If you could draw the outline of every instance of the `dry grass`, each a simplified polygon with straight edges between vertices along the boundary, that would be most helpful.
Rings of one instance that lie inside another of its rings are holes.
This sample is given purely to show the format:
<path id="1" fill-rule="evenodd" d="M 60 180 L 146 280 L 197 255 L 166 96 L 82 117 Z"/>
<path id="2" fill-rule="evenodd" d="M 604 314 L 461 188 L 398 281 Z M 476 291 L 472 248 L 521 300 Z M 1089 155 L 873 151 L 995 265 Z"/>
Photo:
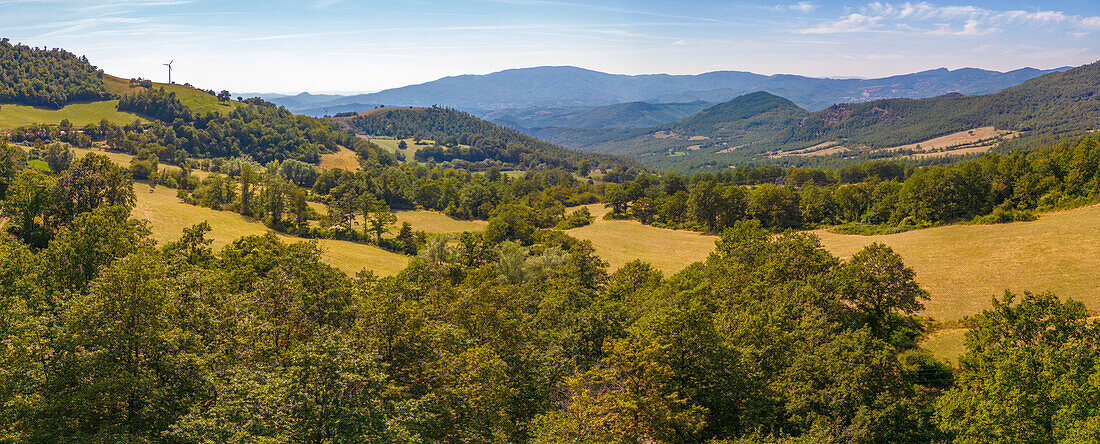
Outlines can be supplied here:
<path id="1" fill-rule="evenodd" d="M 566 231 L 570 235 L 579 239 L 591 241 L 598 255 L 606 261 L 615 269 L 632 260 L 639 259 L 648 262 L 668 275 L 674 274 L 692 263 L 704 260 L 715 247 L 715 237 L 687 231 L 665 229 L 644 225 L 636 221 L 626 220 L 605 220 L 601 217 L 609 211 L 603 204 L 586 205 L 596 219 L 593 224 Z"/>
<path id="2" fill-rule="evenodd" d="M 413 211 L 396 211 L 398 227 L 402 222 L 409 222 L 412 226 L 414 230 L 422 230 L 428 233 L 457 233 L 467 231 L 482 231 L 487 226 L 487 222 L 478 220 L 469 221 L 457 220 L 439 212 L 420 210 Z"/>
<path id="3" fill-rule="evenodd" d="M 826 248 L 840 257 L 847 257 L 873 242 L 880 242 L 890 246 L 915 270 L 917 281 L 931 293 L 931 300 L 926 301 L 924 314 L 943 321 L 957 320 L 989 308 L 991 298 L 1006 291 L 1053 291 L 1061 297 L 1080 300 L 1093 310 L 1100 309 L 1100 220 L 1100 206 L 1090 206 L 1073 210 L 1043 214 L 1038 220 L 996 225 L 958 225 L 911 231 L 897 234 L 869 236 L 846 235 L 820 230 L 816 231 Z"/>
<path id="4" fill-rule="evenodd" d="M 355 152 L 343 146 L 339 146 L 339 150 L 335 153 L 326 154 L 320 157 L 319 170 L 342 169 L 348 171 L 356 171 L 360 169 L 360 165 L 358 161 L 358 157 Z"/>
<path id="5" fill-rule="evenodd" d="M 262 224 L 232 212 L 215 210 L 186 204 L 177 199 L 174 190 L 158 186 L 152 193 L 148 184 L 135 184 L 137 203 L 133 212 L 134 217 L 150 221 L 154 239 L 161 243 L 178 239 L 183 229 L 205 221 L 211 225 L 212 230 L 208 235 L 213 241 L 214 248 L 219 249 L 240 237 L 265 233 L 271 231 Z M 405 268 L 408 262 L 408 257 L 396 254 L 368 245 L 345 241 L 327 240 L 317 240 L 324 252 L 322 256 L 324 261 L 349 273 L 355 273 L 364 268 L 381 275 L 392 275 Z M 299 242 L 303 239 L 279 235 L 284 242 Z"/>
<path id="6" fill-rule="evenodd" d="M 953 364 L 957 364 L 958 358 L 966 353 L 965 340 L 965 335 L 968 330 L 963 328 L 941 330 L 933 333 L 921 344 L 921 347 L 929 351 L 939 360 Z"/>
<path id="7" fill-rule="evenodd" d="M 837 146 L 838 143 L 834 141 L 825 142 L 809 147 L 797 150 L 775 153 L 768 156 L 770 158 L 778 158 L 788 156 L 803 157 L 822 156 L 826 156 L 848 151 L 848 148 L 841 146 Z"/>

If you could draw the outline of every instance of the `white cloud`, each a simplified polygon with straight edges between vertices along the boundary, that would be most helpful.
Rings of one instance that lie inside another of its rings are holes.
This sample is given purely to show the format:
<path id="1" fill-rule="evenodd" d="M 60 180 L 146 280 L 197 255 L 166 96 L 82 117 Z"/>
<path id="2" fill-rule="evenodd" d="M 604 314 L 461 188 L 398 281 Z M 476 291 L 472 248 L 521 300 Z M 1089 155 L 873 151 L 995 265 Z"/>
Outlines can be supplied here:
<path id="1" fill-rule="evenodd" d="M 845 33 L 869 31 L 873 29 L 875 18 L 856 13 L 853 13 L 839 20 L 811 28 L 798 31 L 799 33 L 810 34 L 822 34 Z"/>
<path id="2" fill-rule="evenodd" d="M 807 13 L 812 12 L 820 7 L 809 1 L 801 1 L 794 4 L 788 5 L 789 9 Z"/>
<path id="3" fill-rule="evenodd" d="M 851 13 L 829 22 L 795 32 L 810 34 L 820 34 L 860 32 L 900 32 L 918 34 L 970 36 L 984 35 L 1000 31 L 1005 26 L 1026 26 L 1041 27 L 1060 26 L 1072 34 L 1077 32 L 1100 30 L 1100 17 L 1072 15 L 1062 11 L 1044 10 L 1027 11 L 1021 10 L 993 10 L 971 5 L 947 6 L 938 6 L 928 2 L 908 2 L 897 4 L 876 1 L 859 8 L 859 13 Z"/>

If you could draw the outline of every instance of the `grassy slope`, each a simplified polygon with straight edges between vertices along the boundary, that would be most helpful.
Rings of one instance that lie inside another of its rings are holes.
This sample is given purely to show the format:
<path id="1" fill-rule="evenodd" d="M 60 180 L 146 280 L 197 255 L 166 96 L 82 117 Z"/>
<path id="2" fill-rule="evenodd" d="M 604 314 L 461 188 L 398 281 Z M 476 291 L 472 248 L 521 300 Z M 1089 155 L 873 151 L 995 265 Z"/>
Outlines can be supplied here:
<path id="1" fill-rule="evenodd" d="M 1095 291 L 1100 285 L 1100 212 L 1100 205 L 1044 214 L 1036 221 L 994 225 L 958 225 L 927 229 L 889 235 L 869 236 L 842 235 L 821 230 L 817 231 L 827 249 L 839 256 L 846 257 L 873 242 L 881 242 L 893 247 L 915 271 L 918 282 L 931 293 L 932 299 L 926 302 L 925 314 L 944 321 L 957 320 L 990 307 L 990 298 L 1008 289 L 1014 292 L 1031 291 L 1053 291 L 1061 297 L 1080 300 L 1093 310 L 1100 309 L 1100 295 Z"/>
<path id="2" fill-rule="evenodd" d="M 602 216 L 608 212 L 607 208 L 600 203 L 587 206 L 595 218 L 594 224 L 566 231 L 572 236 L 584 240 L 590 240 L 600 257 L 608 262 L 613 270 L 637 258 L 648 262 L 668 275 L 674 274 L 690 264 L 705 259 L 715 247 L 715 237 L 687 231 L 662 229 L 649 226 L 630 220 L 604 220 Z"/>
<path id="3" fill-rule="evenodd" d="M 265 233 L 269 231 L 264 225 L 232 212 L 215 210 L 186 204 L 179 200 L 174 189 L 158 187 L 152 192 L 147 184 L 139 183 L 134 185 L 138 200 L 133 213 L 134 217 L 150 221 L 154 239 L 161 243 L 178 239 L 184 228 L 206 221 L 213 229 L 208 235 L 213 241 L 214 248 L 219 249 L 239 237 Z M 324 252 L 322 258 L 326 262 L 352 274 L 364 268 L 381 275 L 395 274 L 407 265 L 409 258 L 371 246 L 352 242 L 331 240 L 317 240 Z M 279 235 L 284 242 L 299 242 L 303 239 Z"/>
<path id="4" fill-rule="evenodd" d="M 0 104 L 0 130 L 7 130 L 35 123 L 45 123 L 55 125 L 64 119 L 68 119 L 74 126 L 82 126 L 92 123 L 97 123 L 105 119 L 117 124 L 125 124 L 138 120 L 144 120 L 135 114 L 116 111 L 117 100 L 71 104 L 58 110 L 11 104 Z"/>
<path id="5" fill-rule="evenodd" d="M 221 102 L 215 97 L 195 88 L 179 84 L 154 83 L 152 88 L 163 88 L 170 92 L 175 92 L 182 104 L 186 106 L 194 113 L 223 112 L 232 110 L 234 106 L 239 106 L 238 102 L 233 101 L 227 102 Z M 111 93 L 122 95 L 134 93 L 144 89 L 140 87 L 131 87 L 129 80 L 108 75 L 104 75 L 104 81 L 107 88 Z"/>
<path id="6" fill-rule="evenodd" d="M 116 111 L 118 100 L 71 104 L 58 110 L 11 104 L 0 104 L 0 130 L 6 130 L 34 123 L 56 124 L 65 118 L 78 127 L 91 123 L 97 123 L 104 119 L 117 124 L 125 124 L 142 119 L 136 114 Z M 238 106 L 237 102 L 221 103 L 213 96 L 194 88 L 182 85 L 154 83 L 154 88 L 162 87 L 169 91 L 175 92 L 182 103 L 194 112 L 224 112 Z M 106 75 L 103 79 L 108 90 L 113 93 L 123 95 L 140 91 L 141 87 L 130 87 L 129 80 Z"/>

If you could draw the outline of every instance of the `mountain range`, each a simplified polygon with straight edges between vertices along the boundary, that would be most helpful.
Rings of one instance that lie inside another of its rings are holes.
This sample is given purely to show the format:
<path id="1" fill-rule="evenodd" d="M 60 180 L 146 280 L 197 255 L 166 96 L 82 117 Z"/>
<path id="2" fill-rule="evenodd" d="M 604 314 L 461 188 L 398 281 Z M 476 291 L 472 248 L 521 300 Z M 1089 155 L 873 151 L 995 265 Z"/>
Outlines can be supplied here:
<path id="1" fill-rule="evenodd" d="M 1042 138 L 1053 139 L 1100 130 L 1100 62 L 1067 70 L 1048 73 L 992 94 L 968 96 L 957 92 L 924 99 L 897 98 L 838 104 L 812 112 L 783 97 L 763 91 L 748 94 L 711 107 L 675 122 L 643 128 L 607 129 L 554 127 L 529 130 L 529 134 L 558 145 L 586 151 L 633 156 L 653 168 L 689 170 L 751 163 L 819 164 L 842 159 L 847 162 L 879 158 L 906 157 L 910 159 L 978 154 L 994 148 L 1004 140 L 1012 138 L 1017 144 Z M 951 140 L 932 140 L 951 135 Z"/>
<path id="2" fill-rule="evenodd" d="M 949 70 L 944 68 L 876 79 L 831 79 L 782 74 L 764 75 L 740 71 L 717 71 L 694 75 L 651 74 L 647 75 L 627 75 L 611 74 L 569 66 L 511 69 L 484 75 L 460 75 L 373 93 L 347 96 L 302 94 L 294 95 L 259 95 L 294 112 L 316 116 L 365 110 L 380 106 L 442 106 L 461 110 L 515 127 L 530 128 L 557 126 L 576 128 L 615 128 L 638 127 L 675 121 L 703 108 L 700 103 L 721 103 L 751 92 L 765 91 L 788 99 L 804 109 L 816 111 L 838 103 L 860 102 L 888 98 L 926 98 L 953 92 L 969 95 L 992 93 L 1044 74 L 1069 68 L 1046 70 L 1026 68 L 1005 72 L 968 68 Z M 616 109 L 590 110 L 610 105 L 620 105 Z M 632 102 L 649 103 L 651 110 L 637 104 Z"/>

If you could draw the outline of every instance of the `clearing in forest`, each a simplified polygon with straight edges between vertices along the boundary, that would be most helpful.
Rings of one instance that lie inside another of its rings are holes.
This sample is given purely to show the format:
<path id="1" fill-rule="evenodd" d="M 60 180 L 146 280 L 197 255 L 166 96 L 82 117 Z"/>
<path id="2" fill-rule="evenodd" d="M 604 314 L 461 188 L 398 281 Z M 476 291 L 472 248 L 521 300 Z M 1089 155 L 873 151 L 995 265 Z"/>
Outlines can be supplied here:
<path id="1" fill-rule="evenodd" d="M 357 156 L 355 152 L 343 146 L 338 146 L 338 152 L 322 155 L 319 164 L 319 169 L 323 171 L 333 169 L 342 169 L 348 171 L 357 171 L 361 168 Z"/>
<path id="2" fill-rule="evenodd" d="M 142 183 L 134 183 L 137 200 L 133 213 L 134 218 L 149 220 L 153 238 L 160 244 L 179 239 L 183 229 L 205 221 L 209 223 L 212 229 L 207 235 L 213 242 L 213 249 L 218 250 L 236 239 L 244 236 L 263 234 L 271 230 L 259 222 L 229 211 L 220 211 L 183 203 L 176 196 L 176 190 L 157 186 L 151 193 L 149 185 Z M 350 274 L 366 269 L 380 275 L 391 275 L 403 270 L 409 261 L 408 257 L 386 251 L 370 245 L 346 241 L 319 239 L 318 243 L 323 251 L 322 260 Z M 282 241 L 290 243 L 306 241 L 304 239 L 277 234 Z"/>
<path id="3" fill-rule="evenodd" d="M 612 271 L 633 260 L 640 259 L 651 264 L 669 276 L 691 264 L 705 259 L 715 248 L 716 237 L 689 231 L 664 229 L 646 225 L 634 220 L 606 220 L 602 217 L 608 212 L 608 208 L 602 204 L 587 205 L 595 220 L 591 225 L 568 230 L 568 234 L 579 239 L 591 241 L 598 255 L 609 263 Z"/>

